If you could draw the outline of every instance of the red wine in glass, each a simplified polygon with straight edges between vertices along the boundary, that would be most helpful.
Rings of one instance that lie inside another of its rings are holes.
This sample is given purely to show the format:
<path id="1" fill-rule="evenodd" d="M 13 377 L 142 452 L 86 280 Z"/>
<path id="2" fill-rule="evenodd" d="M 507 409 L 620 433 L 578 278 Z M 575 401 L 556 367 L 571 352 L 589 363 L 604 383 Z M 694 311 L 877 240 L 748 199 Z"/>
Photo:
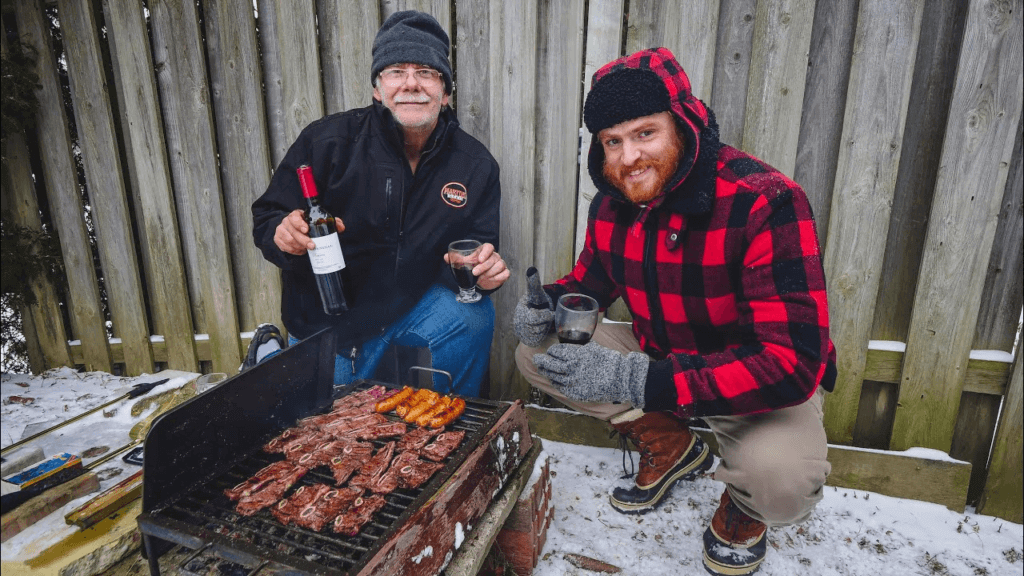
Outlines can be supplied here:
<path id="1" fill-rule="evenodd" d="M 558 332 L 558 338 L 560 343 L 578 344 L 581 345 L 588 343 L 593 334 L 582 330 L 565 330 Z"/>
<path id="2" fill-rule="evenodd" d="M 448 246 L 448 260 L 457 283 L 460 288 L 460 293 L 455 297 L 458 303 L 473 303 L 479 301 L 483 296 L 476 290 L 477 278 L 472 272 L 473 268 L 479 263 L 479 252 L 481 245 L 480 241 L 466 239 L 453 242 Z"/>

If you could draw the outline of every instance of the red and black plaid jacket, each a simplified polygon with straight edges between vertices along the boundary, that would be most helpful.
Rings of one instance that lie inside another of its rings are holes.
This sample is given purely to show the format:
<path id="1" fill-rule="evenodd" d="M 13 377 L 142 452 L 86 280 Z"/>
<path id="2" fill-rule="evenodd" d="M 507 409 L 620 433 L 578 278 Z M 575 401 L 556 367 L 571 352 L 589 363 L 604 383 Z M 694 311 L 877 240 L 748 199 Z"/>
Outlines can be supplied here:
<path id="1" fill-rule="evenodd" d="M 811 209 L 803 191 L 795 182 L 756 158 L 720 143 L 713 114 L 691 94 L 687 78 L 668 50 L 658 49 L 620 59 L 599 70 L 594 81 L 619 66 L 647 67 L 661 76 L 673 98 L 673 111 L 687 148 L 668 191 L 645 207 L 631 203 L 600 174 L 605 154 L 596 137 L 590 151 L 591 175 L 599 190 L 590 207 L 585 245 L 571 274 L 546 287 L 553 297 L 569 292 L 583 292 L 596 298 L 604 309 L 621 296 L 633 316 L 633 331 L 643 350 L 652 358 L 645 391 L 645 411 L 675 409 L 682 416 L 741 415 L 773 410 L 806 402 L 820 384 L 831 391 L 835 378 L 835 351 L 829 337 L 826 289 L 820 250 Z"/>

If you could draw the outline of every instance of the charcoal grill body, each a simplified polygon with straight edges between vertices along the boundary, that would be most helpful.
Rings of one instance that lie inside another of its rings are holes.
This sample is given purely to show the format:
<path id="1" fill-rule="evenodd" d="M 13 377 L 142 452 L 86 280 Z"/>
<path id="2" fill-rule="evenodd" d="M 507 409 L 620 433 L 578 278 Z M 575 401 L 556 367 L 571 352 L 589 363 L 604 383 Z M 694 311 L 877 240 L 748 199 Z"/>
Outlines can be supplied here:
<path id="1" fill-rule="evenodd" d="M 250 517 L 239 516 L 223 492 L 281 456 L 263 453 L 261 446 L 303 417 L 328 411 L 333 399 L 382 382 L 360 381 L 339 390 L 333 389 L 334 341 L 327 330 L 305 340 L 249 370 L 243 372 L 155 420 L 145 442 L 143 510 L 137 520 L 152 575 L 159 574 L 158 557 L 175 543 L 197 551 L 206 550 L 255 570 L 303 574 L 439 574 L 532 445 L 525 413 L 520 403 L 510 404 L 467 398 L 467 411 L 453 426 L 467 432 L 461 446 L 446 459 L 444 467 L 419 489 L 399 489 L 386 496 L 388 503 L 355 537 L 344 537 L 327 529 L 318 532 L 278 523 L 266 509 Z M 334 482 L 330 476 L 315 468 L 295 486 Z"/>

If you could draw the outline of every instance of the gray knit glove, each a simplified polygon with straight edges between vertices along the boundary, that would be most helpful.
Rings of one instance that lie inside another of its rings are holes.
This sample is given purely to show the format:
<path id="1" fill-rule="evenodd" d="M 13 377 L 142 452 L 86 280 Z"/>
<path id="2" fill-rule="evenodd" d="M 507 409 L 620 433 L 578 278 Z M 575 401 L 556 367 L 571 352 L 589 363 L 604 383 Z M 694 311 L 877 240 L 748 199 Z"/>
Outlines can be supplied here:
<path id="1" fill-rule="evenodd" d="M 643 408 L 645 403 L 645 384 L 650 362 L 647 356 L 639 352 L 633 352 L 625 356 L 620 353 L 593 342 L 582 346 L 574 344 L 554 344 L 543 354 L 534 355 L 533 360 L 539 372 L 551 380 L 566 397 L 582 401 L 599 402 L 627 402 L 638 408 Z"/>
<path id="2" fill-rule="evenodd" d="M 540 285 L 540 280 L 536 268 L 530 267 L 527 272 L 527 293 L 519 299 L 513 318 L 513 326 L 514 332 L 520 341 L 524 344 L 531 347 L 537 347 L 554 328 L 554 306 L 550 298 Z"/>

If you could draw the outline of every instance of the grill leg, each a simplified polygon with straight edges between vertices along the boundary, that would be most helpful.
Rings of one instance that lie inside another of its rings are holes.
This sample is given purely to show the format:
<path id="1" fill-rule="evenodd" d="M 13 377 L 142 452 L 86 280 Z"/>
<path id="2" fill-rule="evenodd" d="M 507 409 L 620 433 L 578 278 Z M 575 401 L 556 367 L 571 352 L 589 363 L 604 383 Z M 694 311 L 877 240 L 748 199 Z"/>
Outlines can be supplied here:
<path id="1" fill-rule="evenodd" d="M 143 535 L 143 544 L 150 571 L 150 576 L 159 576 L 160 572 L 159 561 L 159 554 L 153 541 L 154 537 L 144 534 Z"/>

